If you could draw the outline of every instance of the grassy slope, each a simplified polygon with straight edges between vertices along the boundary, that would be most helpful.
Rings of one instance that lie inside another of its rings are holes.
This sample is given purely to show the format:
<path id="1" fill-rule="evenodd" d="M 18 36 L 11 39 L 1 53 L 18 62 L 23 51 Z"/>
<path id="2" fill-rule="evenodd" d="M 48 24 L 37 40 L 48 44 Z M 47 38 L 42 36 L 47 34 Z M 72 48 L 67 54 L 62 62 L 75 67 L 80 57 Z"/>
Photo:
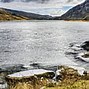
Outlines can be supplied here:
<path id="1" fill-rule="evenodd" d="M 89 80 L 80 80 L 72 84 L 64 84 L 52 87 L 47 87 L 43 89 L 89 89 Z"/>
<path id="2" fill-rule="evenodd" d="M 6 20 L 28 20 L 28 18 L 21 16 L 16 16 L 6 12 L 5 10 L 1 9 L 0 10 L 0 19 L 1 21 Z"/>
<path id="3" fill-rule="evenodd" d="M 63 77 L 63 78 L 61 82 L 57 82 L 59 83 L 57 84 L 52 83 L 47 85 L 44 89 L 89 89 L 89 73 L 86 74 L 86 72 L 82 75 L 78 74 L 78 71 L 74 69 L 68 67 L 64 67 L 64 71 L 62 72 L 61 73 Z"/>

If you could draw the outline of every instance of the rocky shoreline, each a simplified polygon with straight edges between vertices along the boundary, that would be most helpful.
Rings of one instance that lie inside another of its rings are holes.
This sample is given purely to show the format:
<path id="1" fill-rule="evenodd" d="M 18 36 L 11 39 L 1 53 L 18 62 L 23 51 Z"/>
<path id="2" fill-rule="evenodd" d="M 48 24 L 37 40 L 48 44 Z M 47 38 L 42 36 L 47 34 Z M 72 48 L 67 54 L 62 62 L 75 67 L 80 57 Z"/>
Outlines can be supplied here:
<path id="1" fill-rule="evenodd" d="M 4 71 L 1 71 L 0 74 L 0 89 L 21 89 L 19 88 L 24 89 L 41 89 L 41 87 L 46 86 L 53 86 L 60 83 L 61 82 L 65 81 L 65 80 L 73 78 L 72 79 L 72 80 L 76 81 L 82 78 L 84 78 L 83 74 L 81 75 L 78 71 L 78 70 L 71 67 L 65 66 L 58 66 L 56 72 L 51 70 L 39 69 L 31 69 L 29 70 L 24 68 L 20 65 L 16 65 L 12 66 L 9 66 L 11 67 L 7 69 L 7 70 L 6 72 L 4 67 Z M 12 71 L 12 69 L 15 69 L 15 71 Z M 34 85 L 35 83 L 35 87 Z"/>
<path id="2" fill-rule="evenodd" d="M 25 89 L 47 89 L 43 87 L 45 86 L 46 87 L 54 87 L 61 84 L 66 84 L 63 82 L 70 82 L 74 83 L 81 80 L 85 80 L 83 81 L 89 80 L 89 74 L 86 69 L 80 67 L 68 66 L 62 65 L 64 66 L 59 65 L 61 66 L 47 67 L 41 67 L 40 64 L 34 63 L 27 66 L 22 65 L 24 64 L 11 64 L 1 65 L 0 68 L 0 89 L 8 89 L 9 86 L 9 89 L 20 89 L 18 88 Z M 86 62 L 87 61 L 88 63 L 89 59 L 89 41 L 88 41 L 84 42 L 84 43 L 80 45 L 76 44 L 77 45 L 70 44 L 71 49 L 75 51 L 73 52 L 77 52 L 75 53 L 71 53 L 76 56 L 73 57 L 79 58 L 77 59 L 82 60 Z M 81 52 L 82 49 L 82 52 L 85 52 L 85 54 L 82 53 L 83 55 L 78 56 Z M 35 87 L 34 84 L 34 80 L 35 82 Z M 29 81 L 30 79 L 30 83 Z M 75 89 L 74 87 L 73 89 Z"/>

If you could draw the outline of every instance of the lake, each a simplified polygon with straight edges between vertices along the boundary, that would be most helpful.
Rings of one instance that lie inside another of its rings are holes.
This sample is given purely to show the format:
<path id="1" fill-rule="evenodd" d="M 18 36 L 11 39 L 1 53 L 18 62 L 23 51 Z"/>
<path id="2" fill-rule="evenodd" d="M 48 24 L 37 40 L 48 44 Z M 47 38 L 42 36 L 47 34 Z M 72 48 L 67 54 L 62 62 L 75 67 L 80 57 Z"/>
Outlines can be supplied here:
<path id="1" fill-rule="evenodd" d="M 80 44 L 84 42 L 85 41 L 89 40 L 89 22 L 85 22 L 69 21 L 55 21 L 57 20 L 51 21 L 43 21 L 31 20 L 29 21 L 14 21 L 4 22 L 0 22 L 0 65 L 5 64 L 21 64 L 28 65 L 34 63 L 38 63 L 42 65 L 43 66 L 48 66 L 63 65 L 80 66 L 87 67 L 88 65 L 88 63 L 80 62 L 81 61 L 76 61 L 72 55 L 66 55 L 66 52 L 71 51 L 69 45 L 73 43 L 74 44 Z"/>

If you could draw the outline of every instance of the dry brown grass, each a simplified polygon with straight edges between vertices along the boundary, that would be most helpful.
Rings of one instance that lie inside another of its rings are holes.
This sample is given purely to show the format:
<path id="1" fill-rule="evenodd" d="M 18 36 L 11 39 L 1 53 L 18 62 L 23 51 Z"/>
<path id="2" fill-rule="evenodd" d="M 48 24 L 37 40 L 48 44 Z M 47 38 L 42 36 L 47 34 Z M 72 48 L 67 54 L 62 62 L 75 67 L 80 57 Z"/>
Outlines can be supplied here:
<path id="1" fill-rule="evenodd" d="M 9 86 L 9 89 L 89 89 L 89 74 L 86 74 L 81 76 L 78 72 L 78 71 L 72 68 L 68 67 L 63 67 L 63 66 L 61 67 L 65 69 L 60 72 L 62 76 L 62 78 L 61 82 L 58 82 L 54 83 L 50 80 L 52 79 L 48 79 L 51 77 L 45 77 L 49 75 L 48 74 L 44 74 L 43 76 L 43 74 L 38 76 L 34 76 L 26 78 L 24 78 L 24 77 L 20 79 L 16 78 L 11 78 L 7 77 L 7 81 Z"/>
<path id="2" fill-rule="evenodd" d="M 81 80 L 77 81 L 72 84 L 64 83 L 65 84 L 62 83 L 56 86 L 52 87 L 46 87 L 43 89 L 89 89 L 89 80 Z"/>
<path id="3" fill-rule="evenodd" d="M 0 9 L 0 19 L 1 21 L 10 20 L 29 20 L 29 18 L 21 16 L 16 16 L 9 13 L 2 9 Z"/>

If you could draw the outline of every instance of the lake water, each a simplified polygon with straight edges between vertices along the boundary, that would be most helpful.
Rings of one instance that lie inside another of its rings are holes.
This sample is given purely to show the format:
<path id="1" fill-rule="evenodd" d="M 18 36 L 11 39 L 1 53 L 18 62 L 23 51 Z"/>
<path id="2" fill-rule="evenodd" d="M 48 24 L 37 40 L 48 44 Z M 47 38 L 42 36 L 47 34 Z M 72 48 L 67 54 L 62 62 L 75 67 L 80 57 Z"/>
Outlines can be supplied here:
<path id="1" fill-rule="evenodd" d="M 69 47 L 70 43 L 76 43 L 80 44 L 84 42 L 85 41 L 89 40 L 89 22 L 75 22 L 59 21 L 53 20 L 55 21 L 37 21 L 33 20 L 35 21 L 21 21 L 4 22 L 0 22 L 0 65 L 5 64 L 21 64 L 28 65 L 34 63 L 39 63 L 44 66 L 49 66 L 47 65 L 51 66 L 60 65 L 69 65 L 80 66 L 84 66 L 85 68 L 86 64 L 88 67 L 88 63 L 81 62 L 77 62 L 73 57 L 69 56 L 68 57 L 65 53 L 69 51 L 70 49 Z"/>

